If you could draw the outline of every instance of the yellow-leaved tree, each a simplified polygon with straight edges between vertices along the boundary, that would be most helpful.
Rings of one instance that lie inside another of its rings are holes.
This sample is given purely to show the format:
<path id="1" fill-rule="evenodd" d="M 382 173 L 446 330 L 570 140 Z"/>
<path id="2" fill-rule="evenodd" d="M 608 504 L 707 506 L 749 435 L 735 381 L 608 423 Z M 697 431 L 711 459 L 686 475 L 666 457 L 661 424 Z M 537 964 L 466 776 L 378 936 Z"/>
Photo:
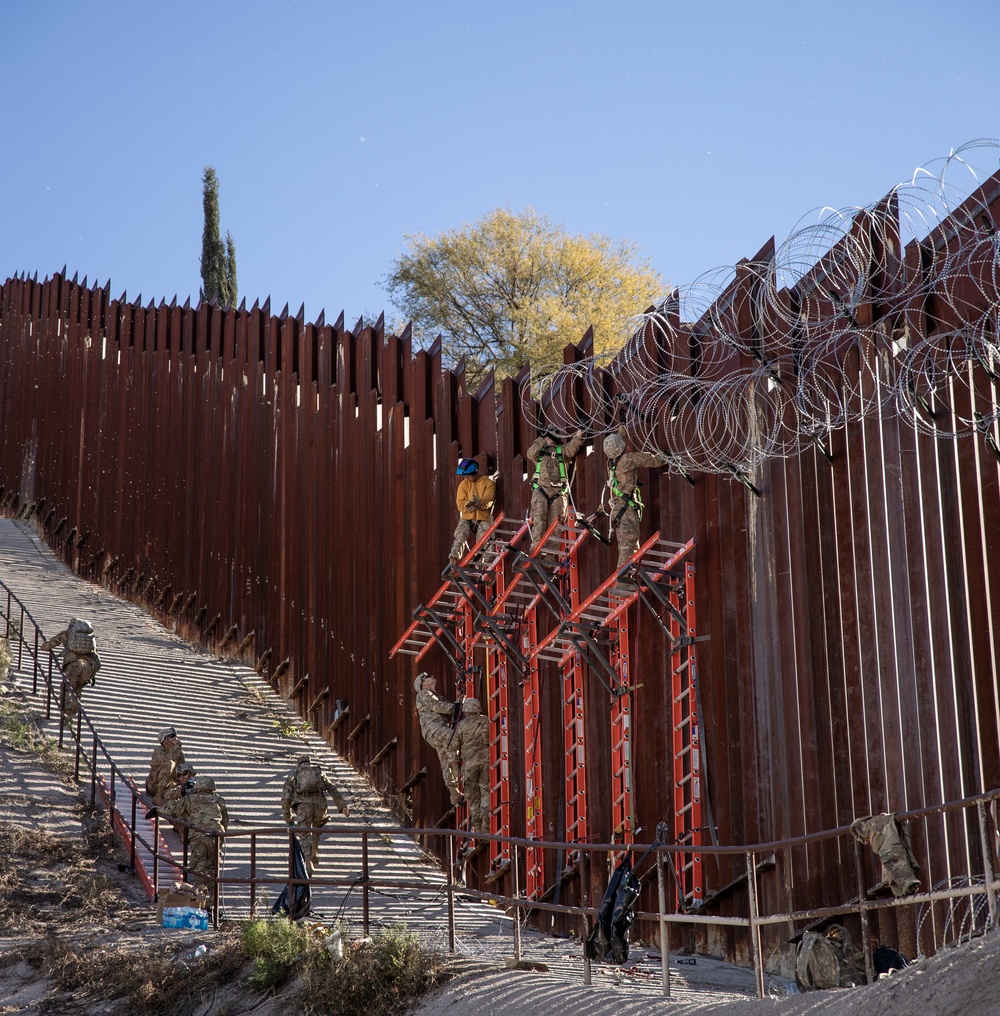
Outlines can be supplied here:
<path id="1" fill-rule="evenodd" d="M 497 208 L 473 224 L 432 236 L 406 234 L 404 253 L 393 262 L 384 284 L 396 307 L 412 322 L 417 342 L 426 342 L 441 334 L 445 357 L 453 364 L 465 358 L 467 380 L 475 387 L 491 367 L 499 377 L 515 374 L 529 360 L 536 376 L 561 366 L 563 346 L 579 341 L 589 326 L 594 326 L 595 352 L 614 351 L 628 338 L 630 320 L 663 295 L 663 282 L 648 260 L 637 255 L 637 244 L 600 235 L 573 235 L 531 208 L 518 212 Z"/>

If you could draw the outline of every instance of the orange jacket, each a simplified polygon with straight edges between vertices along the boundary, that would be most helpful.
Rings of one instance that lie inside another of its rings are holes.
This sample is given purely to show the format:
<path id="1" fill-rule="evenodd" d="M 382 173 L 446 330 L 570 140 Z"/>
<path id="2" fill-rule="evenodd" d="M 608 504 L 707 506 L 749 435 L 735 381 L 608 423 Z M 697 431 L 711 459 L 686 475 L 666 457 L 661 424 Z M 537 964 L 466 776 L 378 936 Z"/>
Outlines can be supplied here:
<path id="1" fill-rule="evenodd" d="M 456 504 L 462 519 L 482 521 L 491 519 L 496 490 L 496 483 L 487 476 L 477 475 L 463 478 L 459 484 L 456 496 Z"/>

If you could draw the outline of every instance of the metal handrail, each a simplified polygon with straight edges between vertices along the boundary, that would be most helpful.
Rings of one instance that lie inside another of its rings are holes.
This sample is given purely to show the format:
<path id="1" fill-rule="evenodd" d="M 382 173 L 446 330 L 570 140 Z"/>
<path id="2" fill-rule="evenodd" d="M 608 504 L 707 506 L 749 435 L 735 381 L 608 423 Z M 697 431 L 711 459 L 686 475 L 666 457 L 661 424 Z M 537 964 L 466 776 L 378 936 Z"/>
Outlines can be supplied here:
<path id="1" fill-rule="evenodd" d="M 658 922 L 661 942 L 663 995 L 670 996 L 668 952 L 670 923 L 747 928 L 751 936 L 751 954 L 758 998 L 765 995 L 760 929 L 767 925 L 815 920 L 855 913 L 860 917 L 868 980 L 874 979 L 867 916 L 873 911 L 987 894 L 990 929 L 996 925 L 998 881 L 993 865 L 987 804 L 1000 799 L 1000 788 L 950 802 L 897 813 L 905 821 L 976 807 L 984 862 L 983 883 L 889 899 L 869 900 L 863 885 L 862 844 L 854 842 L 859 885 L 857 899 L 844 904 L 760 914 L 756 889 L 758 855 L 770 854 L 851 835 L 850 825 L 780 840 L 743 845 L 699 845 L 701 854 L 745 856 L 750 913 L 744 917 L 667 911 L 664 862 L 668 855 L 690 853 L 690 845 L 655 843 L 573 843 L 477 833 L 476 840 L 506 843 L 512 855 L 513 895 L 479 891 L 455 881 L 451 869 L 442 883 L 432 886 L 447 898 L 449 946 L 455 948 L 455 894 L 496 902 L 513 911 L 515 960 L 521 960 L 520 913 L 534 911 L 566 915 L 580 919 L 585 943 L 598 910 L 587 899 L 587 870 L 594 862 L 594 855 L 620 854 L 623 850 L 651 850 L 655 856 L 659 910 L 635 912 L 638 918 Z M 466 840 L 468 832 L 455 829 L 339 824 L 313 829 L 266 825 L 219 833 L 203 829 L 217 840 L 216 858 L 221 857 L 227 841 L 250 838 L 250 878 L 217 874 L 211 881 L 213 924 L 218 925 L 220 892 L 223 886 L 249 886 L 251 915 L 256 914 L 258 889 L 269 886 L 361 887 L 364 934 L 370 930 L 372 894 L 385 890 L 427 892 L 428 883 L 373 876 L 369 860 L 369 839 L 373 836 L 439 837 Z M 82 762 L 91 772 L 91 806 L 95 806 L 98 788 L 130 856 L 130 870 L 139 873 L 151 897 L 155 894 L 160 864 L 169 864 L 187 874 L 187 850 L 180 863 L 161 844 L 158 815 L 154 820 L 152 842 L 137 828 L 137 806 L 146 806 L 133 779 L 116 764 L 81 706 L 69 732 L 75 744 L 75 775 L 78 781 Z M 517 875 L 518 853 L 529 850 L 578 852 L 584 889 L 581 905 L 573 906 L 529 899 L 521 895 Z M 292 837 L 303 832 L 361 837 L 362 869 L 359 879 L 295 879 L 292 866 Z M 22 669 L 25 650 L 33 663 L 33 694 L 37 694 L 39 674 L 46 683 L 46 717 L 50 718 L 53 698 L 66 702 L 53 688 L 51 651 L 45 668 L 39 661 L 42 630 L 20 599 L 0 580 L 0 587 L 7 592 L 6 637 L 17 631 L 18 669 Z M 289 843 L 287 875 L 256 874 L 259 839 L 280 838 Z M 130 816 L 123 816 L 115 792 L 115 781 L 130 792 Z M 137 863 L 137 844 L 146 849 L 152 861 L 152 875 Z M 98 756 L 105 761 L 110 777 L 106 785 L 98 776 Z M 64 748 L 64 712 L 60 707 L 58 744 Z M 590 961 L 584 954 L 584 983 L 590 984 Z M 83 731 L 90 733 L 90 753 L 83 751 Z M 34 628 L 31 641 L 24 638 L 25 620 Z M 19 622 L 13 623 L 13 604 L 20 608 Z M 192 824 L 172 819 L 179 827 L 198 828 Z M 62 696 L 75 692 L 63 681 Z"/>
<path id="2" fill-rule="evenodd" d="M 129 855 L 129 869 L 138 875 L 150 899 L 155 898 L 159 861 L 165 859 L 177 867 L 177 861 L 160 850 L 157 843 L 148 841 L 137 827 L 138 807 L 146 808 L 132 776 L 121 769 L 101 739 L 74 689 L 58 674 L 60 685 L 58 691 L 53 678 L 54 653 L 49 649 L 46 664 L 41 661 L 41 644 L 45 641 L 41 627 L 26 606 L 1 579 L 0 587 L 6 595 L 6 608 L 0 618 L 5 624 L 5 638 L 10 642 L 12 630 L 17 634 L 17 670 L 23 670 L 25 652 L 32 663 L 32 694 L 37 696 L 39 676 L 43 679 L 46 690 L 46 719 L 51 720 L 53 700 L 58 704 L 58 748 L 62 752 L 67 731 L 74 744 L 74 778 L 79 784 L 82 767 L 90 772 L 90 807 L 95 808 L 98 794 L 108 808 L 111 821 Z M 77 704 L 76 724 L 65 727 L 65 708 L 67 696 L 75 697 Z M 140 845 L 148 852 L 153 862 L 152 873 L 137 861 L 137 849 Z M 130 799 L 127 817 L 117 803 L 117 789 L 126 788 Z M 25 638 L 25 622 L 31 623 L 31 639 Z M 83 748 L 85 734 L 90 743 L 88 749 Z M 101 776 L 100 759 L 108 778 Z M 14 621 L 14 604 L 18 609 L 18 620 Z"/>

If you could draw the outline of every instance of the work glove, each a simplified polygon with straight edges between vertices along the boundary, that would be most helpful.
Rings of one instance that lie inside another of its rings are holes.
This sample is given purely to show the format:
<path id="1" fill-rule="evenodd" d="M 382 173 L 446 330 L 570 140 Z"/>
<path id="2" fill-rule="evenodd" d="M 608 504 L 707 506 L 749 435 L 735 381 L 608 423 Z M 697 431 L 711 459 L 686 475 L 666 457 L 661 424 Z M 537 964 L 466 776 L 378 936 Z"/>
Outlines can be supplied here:
<path id="1" fill-rule="evenodd" d="M 156 807 L 153 807 L 146 811 L 144 816 L 146 820 L 151 820 L 158 816 L 158 811 Z"/>
<path id="2" fill-rule="evenodd" d="M 96 672 L 91 678 L 89 682 L 89 686 L 94 687 L 96 686 Z"/>

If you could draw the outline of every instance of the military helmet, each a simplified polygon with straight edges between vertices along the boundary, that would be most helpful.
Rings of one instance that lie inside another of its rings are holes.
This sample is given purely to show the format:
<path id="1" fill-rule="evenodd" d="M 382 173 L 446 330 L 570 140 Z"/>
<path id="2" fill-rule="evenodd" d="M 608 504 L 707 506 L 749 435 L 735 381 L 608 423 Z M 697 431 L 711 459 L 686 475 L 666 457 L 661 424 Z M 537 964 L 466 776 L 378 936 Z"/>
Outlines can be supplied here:
<path id="1" fill-rule="evenodd" d="M 426 672 L 421 672 L 414 678 L 414 689 L 419 692 L 421 690 L 424 679 L 425 679 L 431 676 Z"/>
<path id="2" fill-rule="evenodd" d="M 310 754 L 303 754 L 298 756 L 296 760 L 296 765 L 298 766 L 310 764 L 312 760 Z"/>
<path id="3" fill-rule="evenodd" d="M 465 713 L 478 714 L 482 714 L 482 707 L 480 701 L 474 697 L 469 697 L 464 700 L 462 707 Z"/>
<path id="4" fill-rule="evenodd" d="M 606 455 L 610 458 L 615 458 L 624 453 L 626 445 L 624 438 L 617 432 L 606 436 L 603 443 L 603 448 Z"/>
<path id="5" fill-rule="evenodd" d="M 161 744 L 168 738 L 177 736 L 176 729 L 172 726 L 160 730 L 157 736 L 158 743 Z"/>
<path id="6" fill-rule="evenodd" d="M 206 776 L 197 776 L 195 779 L 195 786 L 194 788 L 196 792 L 215 792 L 215 782 L 213 778 Z"/>
<path id="7" fill-rule="evenodd" d="M 188 762 L 182 762 L 177 766 L 176 771 L 177 775 L 179 776 L 185 772 L 191 776 L 197 776 L 196 772 L 192 764 Z"/>

